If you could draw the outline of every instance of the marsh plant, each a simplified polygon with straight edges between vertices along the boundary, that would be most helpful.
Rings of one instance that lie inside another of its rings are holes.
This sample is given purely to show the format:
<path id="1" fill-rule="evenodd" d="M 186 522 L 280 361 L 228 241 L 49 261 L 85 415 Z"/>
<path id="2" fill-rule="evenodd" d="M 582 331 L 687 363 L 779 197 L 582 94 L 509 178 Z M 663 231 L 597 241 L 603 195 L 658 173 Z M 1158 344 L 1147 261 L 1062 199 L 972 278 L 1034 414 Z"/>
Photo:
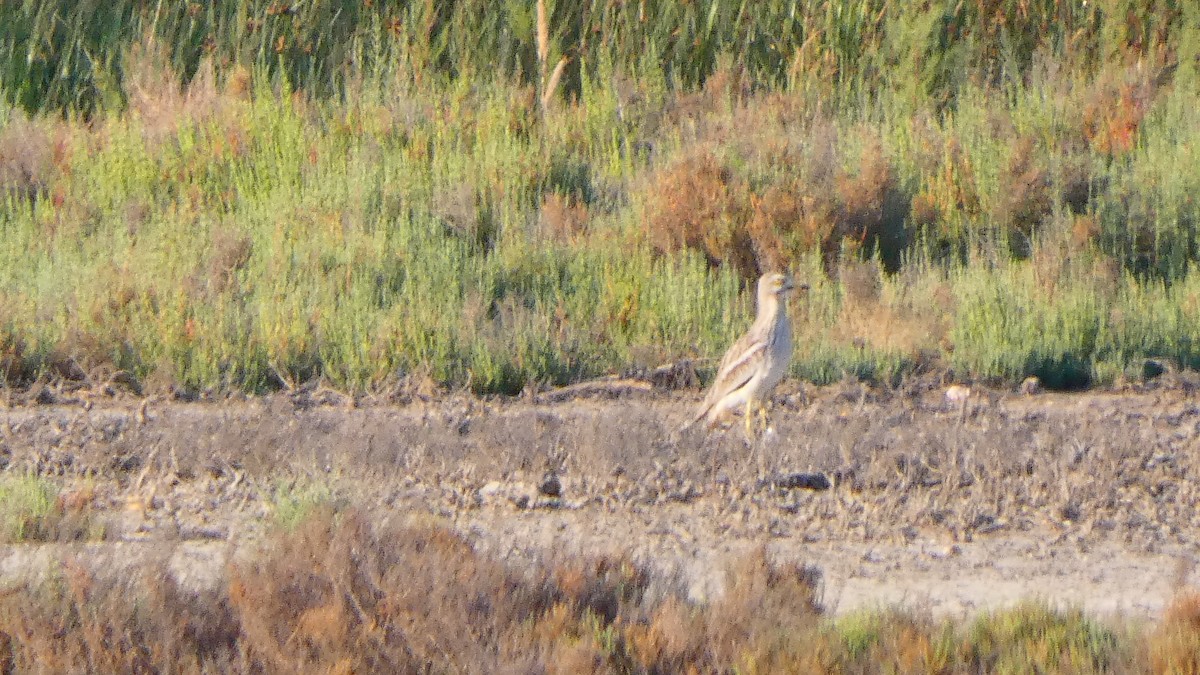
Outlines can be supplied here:
<path id="1" fill-rule="evenodd" d="M 883 0 L 730 2 L 311 2 L 222 1 L 207 3 L 8 2 L 0 11 L 0 369 L 14 386 L 45 379 L 183 393 L 271 390 L 318 379 L 346 391 L 378 391 L 410 375 L 473 391 L 507 393 L 717 353 L 748 321 L 757 274 L 786 267 L 813 289 L 799 307 L 794 375 L 819 383 L 851 377 L 887 382 L 928 370 L 1010 383 L 1035 374 L 1053 388 L 1137 378 L 1147 357 L 1182 368 L 1200 366 L 1200 284 L 1196 272 L 1199 11 L 1190 4 L 1146 0 L 892 3 Z"/>

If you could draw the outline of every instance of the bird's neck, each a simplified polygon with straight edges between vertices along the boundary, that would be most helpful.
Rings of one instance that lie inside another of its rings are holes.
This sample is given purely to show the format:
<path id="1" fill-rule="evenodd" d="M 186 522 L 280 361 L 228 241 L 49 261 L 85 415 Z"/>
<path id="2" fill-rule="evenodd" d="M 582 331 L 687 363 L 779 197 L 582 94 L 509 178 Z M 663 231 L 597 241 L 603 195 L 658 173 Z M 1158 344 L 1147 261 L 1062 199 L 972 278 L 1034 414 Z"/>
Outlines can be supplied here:
<path id="1" fill-rule="evenodd" d="M 759 299 L 759 307 L 757 320 L 761 322 L 770 322 L 783 308 L 783 304 L 781 300 L 773 294 L 769 294 Z"/>

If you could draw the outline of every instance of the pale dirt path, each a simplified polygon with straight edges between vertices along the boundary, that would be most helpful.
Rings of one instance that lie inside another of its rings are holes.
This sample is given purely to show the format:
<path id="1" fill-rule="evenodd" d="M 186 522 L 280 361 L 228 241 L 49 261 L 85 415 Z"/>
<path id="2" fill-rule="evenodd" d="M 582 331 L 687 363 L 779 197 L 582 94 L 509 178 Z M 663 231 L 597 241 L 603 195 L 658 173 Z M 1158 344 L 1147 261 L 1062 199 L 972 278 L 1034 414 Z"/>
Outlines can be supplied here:
<path id="1" fill-rule="evenodd" d="M 1091 614 L 1139 620 L 1158 618 L 1184 580 L 1195 584 L 1192 556 L 1185 552 L 1149 553 L 1110 543 L 1091 547 L 1063 543 L 1047 546 L 1054 536 L 994 536 L 956 545 L 930 538 L 899 545 L 884 543 L 807 542 L 798 536 L 748 536 L 701 534 L 668 525 L 650 523 L 643 529 L 632 525 L 629 518 L 593 513 L 540 512 L 508 516 L 486 513 L 457 524 L 483 548 L 516 559 L 566 553 L 594 554 L 623 550 L 667 573 L 679 573 L 692 599 L 703 600 L 723 592 L 725 570 L 757 546 L 765 545 L 772 559 L 813 565 L 822 571 L 824 607 L 835 614 L 890 607 L 904 607 L 943 616 L 961 617 L 1012 606 L 1025 600 L 1040 600 L 1062 608 L 1078 607 Z M 680 512 L 677 520 L 688 521 L 688 514 Z"/>

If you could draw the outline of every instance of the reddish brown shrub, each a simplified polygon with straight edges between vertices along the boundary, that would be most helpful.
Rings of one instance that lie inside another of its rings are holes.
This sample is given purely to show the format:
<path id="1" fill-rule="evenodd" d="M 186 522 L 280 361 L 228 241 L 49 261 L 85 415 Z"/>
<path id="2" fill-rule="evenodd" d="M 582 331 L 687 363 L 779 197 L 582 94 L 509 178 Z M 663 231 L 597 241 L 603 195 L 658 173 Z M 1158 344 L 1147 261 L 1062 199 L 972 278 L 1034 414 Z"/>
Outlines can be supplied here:
<path id="1" fill-rule="evenodd" d="M 823 249 L 830 263 L 839 252 L 843 243 L 848 240 L 859 250 L 866 252 L 878 252 L 888 269 L 894 270 L 899 267 L 901 250 L 908 244 L 903 222 L 908 200 L 900 193 L 895 172 L 877 137 L 870 137 L 860 156 L 857 173 L 839 176 L 837 180 L 838 207 L 833 235 L 824 242 Z"/>
<path id="2" fill-rule="evenodd" d="M 777 563 L 769 559 L 765 547 L 759 547 L 729 569 L 726 591 L 707 614 L 709 648 L 717 664 L 733 664 L 748 657 L 763 672 L 772 672 L 771 663 L 781 666 L 794 660 L 786 658 L 783 652 L 803 641 L 800 637 L 816 629 L 822 610 L 816 593 L 821 573 L 815 569 L 792 563 Z"/>
<path id="3" fill-rule="evenodd" d="M 321 511 L 304 521 L 292 532 L 276 532 L 253 556 L 237 556 L 227 571 L 227 586 L 193 593 L 173 583 L 166 556 L 130 579 L 96 571 L 84 563 L 67 565 L 60 580 L 37 588 L 19 588 L 0 595 L 0 667 L 18 670 L 144 672 L 727 672 L 737 667 L 794 669 L 812 661 L 799 653 L 820 611 L 815 599 L 816 573 L 804 567 L 771 563 L 761 549 L 730 571 L 728 593 L 711 607 L 689 605 L 676 588 L 648 600 L 649 572 L 626 557 L 564 558 L 561 563 L 516 569 L 479 554 L 462 537 L 434 524 L 372 526 L 362 513 Z"/>
<path id="4" fill-rule="evenodd" d="M 578 198 L 566 197 L 556 192 L 545 195 L 539 214 L 542 229 L 546 236 L 559 243 L 570 244 L 578 242 L 582 236 L 586 234 L 589 215 L 587 207 Z"/>
<path id="5" fill-rule="evenodd" d="M 845 171 L 822 140 L 797 149 L 766 134 L 758 138 L 738 142 L 751 165 L 765 166 L 765 177 L 751 181 L 738 175 L 709 150 L 687 156 L 653 176 L 647 188 L 644 225 L 647 238 L 659 253 L 688 248 L 703 253 L 712 266 L 731 264 L 744 278 L 751 279 L 767 270 L 787 268 L 808 251 L 822 251 L 830 273 L 843 252 L 881 255 L 888 269 L 896 269 L 908 238 L 904 225 L 909 200 L 902 193 L 892 165 L 877 137 L 869 136 L 856 169 Z"/>
<path id="6" fill-rule="evenodd" d="M 1150 81 L 1142 78 L 1123 78 L 1119 82 L 1116 75 L 1098 78 L 1092 90 L 1086 97 L 1081 118 L 1083 136 L 1094 151 L 1114 157 L 1124 155 L 1134 148 L 1138 132 L 1152 102 L 1155 91 Z"/>
<path id="7" fill-rule="evenodd" d="M 687 668 L 697 669 L 710 660 L 708 658 L 705 620 L 701 612 L 675 599 L 668 599 L 653 612 L 647 620 L 626 625 L 624 637 L 631 659 L 649 672 L 660 673 L 687 672 Z"/>
<path id="8" fill-rule="evenodd" d="M 249 670 L 236 666 L 241 660 L 234 647 L 237 637 L 237 623 L 222 599 L 211 593 L 194 594 L 179 588 L 171 581 L 164 565 L 150 567 L 132 579 L 100 578 L 77 563 L 66 566 L 58 582 L 0 595 L 0 658 L 5 672 L 70 672 L 74 671 L 147 673 L 169 670 L 176 672 L 200 672 L 206 667 L 211 670 Z"/>
<path id="9" fill-rule="evenodd" d="M 1042 158 L 1035 154 L 1036 147 L 1032 138 L 1024 137 L 1017 140 L 1013 153 L 999 178 L 998 201 L 993 214 L 994 221 L 1009 231 L 1010 237 L 1016 236 L 1023 245 L 1019 250 L 1028 251 L 1028 242 L 1052 210 L 1053 202 L 1048 172 L 1043 164 Z"/>
<path id="10" fill-rule="evenodd" d="M 648 189 L 644 224 L 648 241 L 660 253 L 687 248 L 703 253 L 713 267 L 729 263 L 745 277 L 751 278 L 761 273 L 751 238 L 744 225 L 750 198 L 747 186 L 709 150 L 702 150 L 685 157 L 654 176 Z"/>
<path id="11" fill-rule="evenodd" d="M 1150 673 L 1193 673 L 1200 672 L 1200 594 L 1193 590 L 1187 590 L 1178 595 L 1166 609 L 1162 622 L 1149 636 L 1147 648 L 1149 655 Z"/>
<path id="12" fill-rule="evenodd" d="M 0 200 L 11 196 L 20 199 L 31 200 L 44 194 L 48 189 L 60 166 L 65 166 L 65 138 L 55 139 L 45 126 L 16 115 L 0 132 Z"/>

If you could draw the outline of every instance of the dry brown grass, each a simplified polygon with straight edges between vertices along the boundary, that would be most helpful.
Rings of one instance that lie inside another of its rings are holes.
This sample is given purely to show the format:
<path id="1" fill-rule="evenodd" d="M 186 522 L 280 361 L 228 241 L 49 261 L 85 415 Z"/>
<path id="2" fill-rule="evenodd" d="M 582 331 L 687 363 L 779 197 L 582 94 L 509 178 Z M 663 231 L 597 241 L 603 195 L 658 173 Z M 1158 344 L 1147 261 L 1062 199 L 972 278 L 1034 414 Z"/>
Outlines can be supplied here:
<path id="1" fill-rule="evenodd" d="M 565 196 L 554 191 L 544 197 L 539 214 L 540 224 L 547 237 L 554 241 L 565 244 L 579 244 L 588 234 L 589 215 L 588 206 L 575 196 Z"/>
<path id="2" fill-rule="evenodd" d="M 929 302 L 922 302 L 906 297 L 884 296 L 885 271 L 878 262 L 851 259 L 840 262 L 836 269 L 836 277 L 842 288 L 842 301 L 833 330 L 840 341 L 902 355 L 915 361 L 937 352 L 939 344 L 946 339 L 950 329 L 953 306 L 952 296 L 947 289 L 935 290 Z"/>
<path id="3" fill-rule="evenodd" d="M 54 179 L 68 164 L 67 138 L 63 126 L 44 121 L 35 122 L 17 114 L 14 119 L 5 124 L 0 131 L 0 199 L 13 198 L 32 201 L 45 195 Z"/>
<path id="4" fill-rule="evenodd" d="M 214 669 L 235 672 L 551 672 L 674 672 L 677 667 L 723 670 L 749 658 L 762 665 L 792 638 L 791 627 L 813 625 L 819 611 L 814 599 L 815 572 L 802 568 L 774 566 L 760 552 L 730 572 L 734 596 L 711 611 L 687 604 L 676 591 L 649 602 L 644 593 L 651 578 L 646 569 L 623 557 L 567 558 L 556 565 L 519 571 L 479 554 L 461 537 L 433 523 L 373 526 L 361 512 L 323 510 L 302 522 L 294 532 L 276 534 L 258 557 L 231 564 L 225 587 L 196 595 L 175 585 L 166 569 L 150 567 L 133 579 L 116 580 L 70 564 L 57 579 L 37 587 L 12 590 L 0 597 L 0 658 L 10 668 L 21 672 L 35 667 L 63 670 L 80 667 L 111 672 L 198 672 Z"/>
<path id="5" fill-rule="evenodd" d="M 850 131 L 861 149 L 851 168 L 845 168 L 835 155 L 839 132 L 824 120 L 784 120 L 784 112 L 771 106 L 787 106 L 785 100 L 773 100 L 751 112 L 739 107 L 732 116 L 703 123 L 704 145 L 654 173 L 644 188 L 644 235 L 656 250 L 663 253 L 689 249 L 702 253 L 712 266 L 730 265 L 748 280 L 767 270 L 787 268 L 811 251 L 821 251 L 830 276 L 844 255 L 867 256 L 878 254 L 890 271 L 898 268 L 902 252 L 910 240 L 904 225 L 910 199 L 902 192 L 895 169 L 878 135 L 863 126 Z M 740 174 L 718 150 L 722 143 L 731 143 L 739 157 L 764 168 L 764 176 L 756 181 Z M 805 142 L 787 140 L 789 134 L 801 134 Z M 786 125 L 807 124 L 803 130 L 791 130 Z"/>
<path id="6" fill-rule="evenodd" d="M 705 255 L 711 265 L 731 265 L 748 279 L 761 273 L 753 243 L 744 226 L 746 209 L 750 206 L 746 183 L 737 179 L 710 149 L 701 149 L 689 154 L 658 173 L 652 180 L 646 192 L 648 199 L 644 222 L 645 233 L 652 246 L 660 252 L 671 252 L 683 249 L 692 249 Z"/>
<path id="7" fill-rule="evenodd" d="M 1148 636 L 1147 651 L 1149 655 L 1149 671 L 1155 673 L 1200 673 L 1200 593 L 1193 589 L 1183 589 L 1167 609 L 1162 621 Z"/>

